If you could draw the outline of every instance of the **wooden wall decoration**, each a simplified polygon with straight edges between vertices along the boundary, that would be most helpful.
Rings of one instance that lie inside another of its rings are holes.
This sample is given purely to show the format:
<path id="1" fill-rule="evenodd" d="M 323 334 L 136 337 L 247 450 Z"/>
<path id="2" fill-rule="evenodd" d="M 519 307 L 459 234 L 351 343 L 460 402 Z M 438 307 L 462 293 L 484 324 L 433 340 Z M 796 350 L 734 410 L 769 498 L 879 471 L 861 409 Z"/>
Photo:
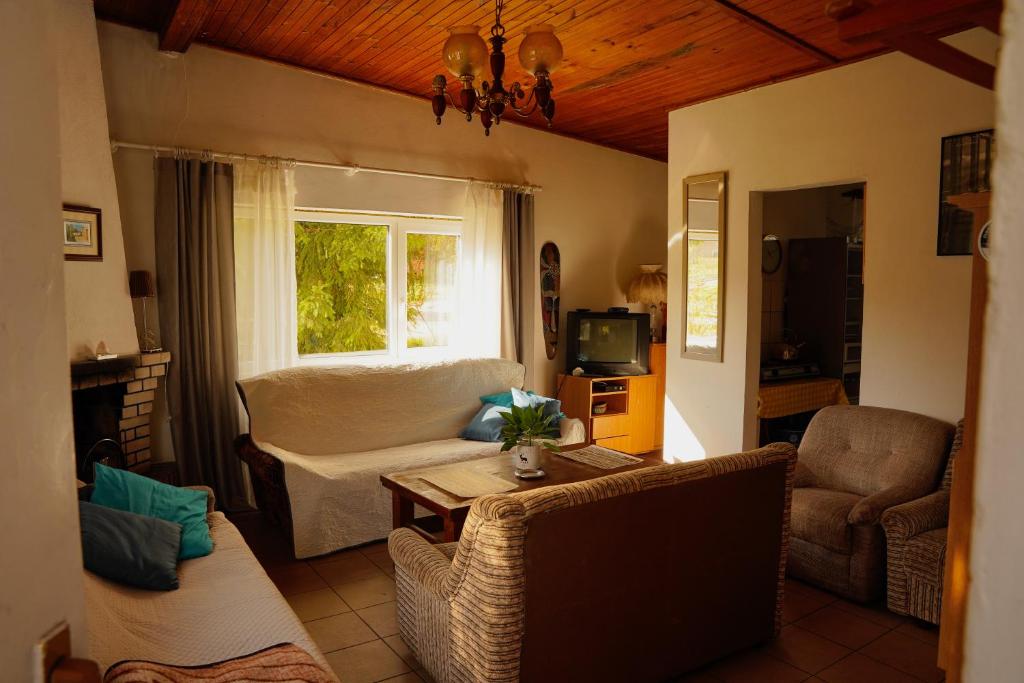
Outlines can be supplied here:
<path id="1" fill-rule="evenodd" d="M 559 106 L 552 131 L 660 160 L 667 159 L 668 111 L 735 92 L 792 78 L 890 51 L 895 46 L 871 37 L 845 43 L 821 0 L 507 0 L 503 18 L 510 40 L 505 52 L 515 55 L 526 26 L 539 23 L 553 24 L 565 49 L 565 63 L 552 77 Z M 96 16 L 158 33 L 161 50 L 186 51 L 194 42 L 322 72 L 425 98 L 423 117 L 430 117 L 431 78 L 443 69 L 439 53 L 449 27 L 466 23 L 489 27 L 495 9 L 490 1 L 410 0 L 172 0 L 95 0 Z M 929 39 L 963 28 L 963 13 L 944 13 L 919 33 Z M 969 5 L 965 0 L 887 0 L 889 5 L 932 3 Z M 528 83 L 530 79 L 512 58 L 508 76 Z M 543 126 L 535 120 L 522 125 Z"/>
<path id="2" fill-rule="evenodd" d="M 546 353 L 548 359 L 552 360 L 556 357 L 559 330 L 560 312 L 560 253 L 558 247 L 552 242 L 547 242 L 542 247 L 540 253 L 540 282 L 541 310 Z"/>

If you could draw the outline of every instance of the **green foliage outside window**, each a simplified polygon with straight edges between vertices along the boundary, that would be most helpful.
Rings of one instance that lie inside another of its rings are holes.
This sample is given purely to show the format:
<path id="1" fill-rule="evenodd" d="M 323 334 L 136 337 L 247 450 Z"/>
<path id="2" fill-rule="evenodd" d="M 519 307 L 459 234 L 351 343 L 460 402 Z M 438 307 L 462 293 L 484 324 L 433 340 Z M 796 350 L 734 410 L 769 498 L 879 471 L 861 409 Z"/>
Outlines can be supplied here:
<path id="1" fill-rule="evenodd" d="M 387 349 L 387 260 L 388 226 L 326 223 L 301 221 L 295 223 L 298 348 L 299 355 L 311 354 L 382 351 Z"/>

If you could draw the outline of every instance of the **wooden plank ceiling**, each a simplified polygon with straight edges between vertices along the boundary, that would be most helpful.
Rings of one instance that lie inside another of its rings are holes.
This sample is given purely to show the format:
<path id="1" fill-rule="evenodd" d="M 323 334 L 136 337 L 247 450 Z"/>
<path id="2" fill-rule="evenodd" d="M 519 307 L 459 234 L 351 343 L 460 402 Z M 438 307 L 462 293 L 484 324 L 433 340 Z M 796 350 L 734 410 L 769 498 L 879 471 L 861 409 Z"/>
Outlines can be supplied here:
<path id="1" fill-rule="evenodd" d="M 565 60 L 553 77 L 557 109 L 553 129 L 559 133 L 657 159 L 667 159 L 668 131 L 667 112 L 694 103 L 819 70 L 889 50 L 882 43 L 870 41 L 848 44 L 839 38 L 835 21 L 826 14 L 823 0 L 506 0 L 503 21 L 510 38 L 508 80 L 528 80 L 515 57 L 524 28 L 535 23 L 553 23 L 564 46 Z M 444 71 L 439 52 L 451 25 L 478 24 L 485 35 L 493 20 L 493 2 L 478 0 L 94 0 L 97 17 L 161 33 L 161 48 L 182 51 L 193 41 L 365 82 L 427 99 L 433 75 Z M 930 26 L 930 35 L 949 34 L 961 25 Z M 454 115 L 442 125 L 461 125 Z M 526 124 L 544 128 L 542 121 L 532 119 Z M 422 116 L 432 116 L 427 105 Z"/>

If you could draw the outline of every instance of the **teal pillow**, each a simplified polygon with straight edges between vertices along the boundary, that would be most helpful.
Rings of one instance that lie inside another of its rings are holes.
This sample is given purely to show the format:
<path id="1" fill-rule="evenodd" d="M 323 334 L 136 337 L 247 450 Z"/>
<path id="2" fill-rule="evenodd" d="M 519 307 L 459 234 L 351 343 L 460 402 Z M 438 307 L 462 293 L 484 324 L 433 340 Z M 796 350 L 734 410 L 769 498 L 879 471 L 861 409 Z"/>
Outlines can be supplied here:
<path id="1" fill-rule="evenodd" d="M 207 511 L 207 494 L 202 491 L 171 486 L 137 474 L 96 464 L 95 469 L 95 488 L 90 501 L 95 504 L 157 518 L 180 524 L 182 528 L 179 559 L 188 559 L 207 555 L 212 551 L 213 545 L 206 517 Z"/>
<path id="2" fill-rule="evenodd" d="M 469 440 L 488 442 L 501 442 L 501 429 L 505 423 L 500 414 L 510 412 L 510 407 L 492 404 L 488 403 L 481 408 L 470 423 L 460 433 L 461 438 Z"/>
<path id="3" fill-rule="evenodd" d="M 513 396 L 511 391 L 507 391 L 483 396 L 479 396 L 480 400 L 483 405 L 491 404 L 506 408 L 511 408 L 513 404 Z"/>
<path id="4" fill-rule="evenodd" d="M 514 406 L 521 408 L 543 406 L 543 416 L 555 416 L 556 421 L 564 416 L 561 412 L 561 404 L 560 400 L 541 396 L 528 392 L 513 388 L 511 391 Z"/>

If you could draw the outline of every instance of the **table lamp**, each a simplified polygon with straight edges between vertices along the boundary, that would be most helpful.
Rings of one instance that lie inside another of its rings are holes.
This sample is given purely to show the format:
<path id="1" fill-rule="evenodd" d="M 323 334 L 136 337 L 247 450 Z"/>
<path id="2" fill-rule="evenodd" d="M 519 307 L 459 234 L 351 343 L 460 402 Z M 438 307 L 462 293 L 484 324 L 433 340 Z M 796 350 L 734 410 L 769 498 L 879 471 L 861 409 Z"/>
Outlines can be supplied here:
<path id="1" fill-rule="evenodd" d="M 665 340 L 665 329 L 667 289 L 667 274 L 662 271 L 660 264 L 645 264 L 640 266 L 640 272 L 633 277 L 629 284 L 627 294 L 627 302 L 645 304 L 650 308 L 652 341 L 659 342 Z"/>
<path id="2" fill-rule="evenodd" d="M 154 281 L 151 272 L 144 270 L 138 270 L 129 272 L 129 286 L 130 294 L 133 299 L 142 299 L 144 330 L 140 338 L 140 348 L 142 352 L 153 352 L 161 350 L 156 344 L 156 336 L 154 331 L 149 328 L 148 322 L 147 299 L 156 296 Z"/>

